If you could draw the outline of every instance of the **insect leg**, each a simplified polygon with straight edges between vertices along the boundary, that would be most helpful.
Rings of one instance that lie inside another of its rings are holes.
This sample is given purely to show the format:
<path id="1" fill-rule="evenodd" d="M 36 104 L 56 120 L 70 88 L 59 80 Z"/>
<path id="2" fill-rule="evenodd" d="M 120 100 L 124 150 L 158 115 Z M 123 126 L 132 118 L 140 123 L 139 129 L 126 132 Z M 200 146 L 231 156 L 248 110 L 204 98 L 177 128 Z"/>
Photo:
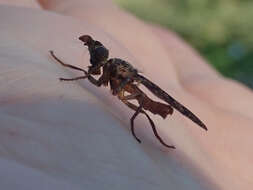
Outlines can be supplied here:
<path id="1" fill-rule="evenodd" d="M 107 72 L 103 72 L 103 73 L 99 79 L 96 79 L 90 75 L 87 76 L 88 80 L 93 84 L 98 87 L 100 87 L 103 83 L 106 87 L 107 86 L 109 79 L 108 73 Z"/>
<path id="2" fill-rule="evenodd" d="M 154 134 L 161 144 L 168 148 L 176 149 L 175 148 L 175 146 L 169 145 L 166 144 L 159 135 L 153 122 L 152 119 L 151 121 L 153 124 L 151 124 L 152 129 Z"/>
<path id="3" fill-rule="evenodd" d="M 56 56 L 52 50 L 49 51 L 49 52 L 54 59 L 63 66 L 65 67 L 69 67 L 69 68 L 81 71 L 85 73 L 86 74 L 88 74 L 88 72 L 83 69 L 80 68 L 69 64 L 67 64 L 62 61 L 57 57 Z"/>
<path id="4" fill-rule="evenodd" d="M 132 116 L 130 120 L 131 122 L 131 131 L 133 135 L 140 144 L 141 142 L 141 140 L 137 138 L 137 137 L 134 130 L 134 121 L 135 119 L 141 111 L 142 109 L 142 105 L 140 105 L 137 109 L 133 116 Z"/>
<path id="5" fill-rule="evenodd" d="M 103 72 L 101 76 L 100 75 L 99 79 L 95 79 L 95 78 L 91 76 L 92 73 L 88 75 L 88 80 L 93 84 L 98 87 L 100 87 L 103 83 L 103 85 L 107 86 L 110 79 L 110 73 L 106 64 L 102 64 L 104 65 L 100 64 L 102 65 L 98 66 L 100 67 L 103 66 Z M 92 67 L 96 70 L 98 67 L 94 67 Z M 91 71 L 89 68 L 89 72 Z"/>
<path id="6" fill-rule="evenodd" d="M 83 76 L 82 76 L 70 79 L 64 78 L 60 78 L 61 81 L 72 81 L 82 79 L 86 79 L 87 77 L 89 81 L 93 84 L 99 87 L 103 84 L 103 79 L 106 78 L 102 75 L 97 81 L 95 78 L 88 74 L 88 72 L 83 69 L 80 68 L 69 64 L 67 64 L 62 61 L 57 57 L 55 55 L 53 51 L 51 50 L 49 51 L 52 57 L 63 66 L 66 67 L 84 72 L 87 75 Z M 92 69 L 94 69 L 94 70 L 98 68 L 96 67 Z M 101 67 L 101 65 L 98 66 Z"/>
<path id="7" fill-rule="evenodd" d="M 175 148 L 174 146 L 167 145 L 162 139 L 159 135 L 153 122 L 149 117 L 150 116 L 146 115 L 147 116 L 149 120 L 154 134 L 161 144 L 168 148 L 176 149 Z M 131 127 L 133 128 L 134 125 L 133 124 L 135 117 L 140 113 L 142 108 L 142 104 L 140 104 L 140 105 L 133 116 L 132 115 L 131 122 Z"/>
<path id="8" fill-rule="evenodd" d="M 167 145 L 162 139 L 159 135 L 156 129 L 156 127 L 153 121 L 149 116 L 142 108 L 142 104 L 138 105 L 140 106 L 138 107 L 127 100 L 134 99 L 134 97 L 141 95 L 137 93 L 135 94 L 131 94 L 127 96 L 124 96 L 124 91 L 121 91 L 121 98 L 120 96 L 121 101 L 127 105 L 127 106 L 137 112 L 132 116 L 131 121 L 131 130 L 133 135 L 138 142 L 141 143 L 141 141 L 136 135 L 134 129 L 134 120 L 137 116 L 140 113 L 144 114 L 148 119 L 151 126 L 154 134 L 161 144 L 168 148 L 176 149 L 175 148 L 174 146 Z"/>
<path id="9" fill-rule="evenodd" d="M 137 111 L 138 107 L 131 103 L 125 100 L 121 101 L 124 103 L 130 108 L 136 111 Z M 136 135 L 134 130 L 134 126 L 131 122 L 131 130 L 132 134 L 136 140 L 140 143 L 141 143 L 141 141 Z M 141 113 L 145 114 L 148 118 L 150 121 L 150 119 L 146 113 L 142 110 L 141 109 Z M 152 123 L 152 120 L 151 121 Z"/>
<path id="10" fill-rule="evenodd" d="M 81 77 L 69 78 L 59 78 L 60 81 L 73 81 L 82 79 L 86 79 L 88 76 L 79 76 Z"/>
<path id="11" fill-rule="evenodd" d="M 135 99 L 133 98 L 137 96 L 140 94 L 135 93 L 128 96 L 124 96 L 124 90 L 121 90 L 118 94 L 118 98 L 125 104 L 130 108 L 134 110 L 135 111 L 136 111 L 134 115 L 132 116 L 131 121 L 131 130 L 132 134 L 136 140 L 140 143 L 141 143 L 141 140 L 136 136 L 134 128 L 134 121 L 135 117 L 139 114 L 136 112 L 140 112 L 145 114 L 148 118 L 149 120 L 149 118 L 146 113 L 142 110 L 142 107 L 138 107 L 135 105 L 129 102 L 128 100 L 133 99 Z M 133 95 L 133 97 L 128 97 L 132 95 Z"/>
<path id="12" fill-rule="evenodd" d="M 118 94 L 125 86 L 126 84 L 127 86 L 127 82 L 128 83 L 132 80 L 130 78 L 126 78 L 123 80 L 122 81 L 119 85 L 113 92 L 114 94 Z"/>

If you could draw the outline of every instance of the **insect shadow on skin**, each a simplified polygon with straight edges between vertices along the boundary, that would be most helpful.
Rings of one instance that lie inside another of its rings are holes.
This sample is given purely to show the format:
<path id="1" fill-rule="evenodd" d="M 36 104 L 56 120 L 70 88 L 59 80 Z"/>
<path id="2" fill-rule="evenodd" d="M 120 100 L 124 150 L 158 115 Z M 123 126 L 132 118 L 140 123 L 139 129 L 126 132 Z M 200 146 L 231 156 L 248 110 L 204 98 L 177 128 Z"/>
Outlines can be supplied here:
<path id="1" fill-rule="evenodd" d="M 83 72 L 85 75 L 73 78 L 58 78 L 62 81 L 74 81 L 82 79 L 88 79 L 93 84 L 98 87 L 102 86 L 108 86 L 109 83 L 113 95 L 118 97 L 122 102 L 135 112 L 130 120 L 131 124 L 131 130 L 132 134 L 139 143 L 142 141 L 136 136 L 134 128 L 134 120 L 140 113 L 146 116 L 152 128 L 154 134 L 161 144 L 169 148 L 175 148 L 174 146 L 168 145 L 164 142 L 157 132 L 156 127 L 153 121 L 150 117 L 144 110 L 150 111 L 151 113 L 160 115 L 164 120 L 168 114 L 173 115 L 173 108 L 174 108 L 194 122 L 202 128 L 207 130 L 207 128 L 203 122 L 188 109 L 169 95 L 158 86 L 143 76 L 139 74 L 137 70 L 130 63 L 118 58 L 113 58 L 109 59 L 109 51 L 101 42 L 94 40 L 90 35 L 85 35 L 78 37 L 88 48 L 90 55 L 90 66 L 88 66 L 88 71 L 70 64 L 66 64 L 57 57 L 52 50 L 49 51 L 52 57 L 63 66 L 66 67 Z M 137 85 L 142 84 L 156 96 L 166 102 L 167 104 L 151 100 Z M 130 102 L 132 100 L 136 100 L 139 104 L 138 106 Z M 97 80 L 91 75 L 101 75 Z M 126 91 L 129 95 L 124 95 Z"/>

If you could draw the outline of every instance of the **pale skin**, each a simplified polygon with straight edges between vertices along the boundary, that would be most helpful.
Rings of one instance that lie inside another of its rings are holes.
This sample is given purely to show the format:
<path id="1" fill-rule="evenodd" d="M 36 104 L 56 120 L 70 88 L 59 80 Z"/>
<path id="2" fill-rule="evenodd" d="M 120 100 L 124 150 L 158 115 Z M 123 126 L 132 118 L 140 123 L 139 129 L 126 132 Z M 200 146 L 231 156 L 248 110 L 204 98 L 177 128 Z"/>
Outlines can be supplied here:
<path id="1" fill-rule="evenodd" d="M 26 167 L 24 171 L 34 177 L 36 172 L 42 172 L 43 176 L 37 178 L 46 180 L 55 189 L 69 189 L 61 181 L 77 189 L 84 186 L 98 188 L 100 184 L 106 184 L 117 189 L 116 177 L 121 176 L 118 183 L 127 189 L 137 187 L 147 188 L 159 185 L 160 189 L 167 187 L 201 189 L 202 185 L 210 189 L 241 189 L 250 190 L 253 186 L 253 152 L 252 148 L 253 94 L 251 90 L 236 82 L 223 78 L 202 59 L 194 50 L 175 34 L 159 27 L 146 24 L 118 8 L 110 1 L 75 0 L 71 1 L 63 0 L 20 1 L 17 2 L 20 8 L 5 7 L 1 9 L 0 36 L 1 45 L 0 84 L 0 125 L 0 159 L 19 164 L 16 168 Z M 84 34 L 89 34 L 105 44 L 110 51 L 110 57 L 119 57 L 127 60 L 142 71 L 145 75 L 201 118 L 208 128 L 207 133 L 177 112 L 163 120 L 151 115 L 164 141 L 176 146 L 176 150 L 169 150 L 161 146 L 153 135 L 145 116 L 136 119 L 136 132 L 143 141 L 139 144 L 131 137 L 129 120 L 133 112 L 109 92 L 109 88 L 97 88 L 85 80 L 78 82 L 59 82 L 58 77 L 78 77 L 82 72 L 69 70 L 57 64 L 49 55 L 48 51 L 52 49 L 57 56 L 69 63 L 85 69 L 89 64 L 89 56 L 87 50 L 77 38 Z M 23 179 L 15 188 L 29 184 L 41 189 L 40 181 L 28 180 L 23 175 L 13 172 L 8 179 Z M 69 17 L 41 12 L 43 8 Z M 27 7 L 34 8 L 38 11 L 22 9 L 22 3 Z M 185 187 L 182 182 L 192 181 L 191 185 Z M 10 168 L 15 168 L 11 163 Z"/>

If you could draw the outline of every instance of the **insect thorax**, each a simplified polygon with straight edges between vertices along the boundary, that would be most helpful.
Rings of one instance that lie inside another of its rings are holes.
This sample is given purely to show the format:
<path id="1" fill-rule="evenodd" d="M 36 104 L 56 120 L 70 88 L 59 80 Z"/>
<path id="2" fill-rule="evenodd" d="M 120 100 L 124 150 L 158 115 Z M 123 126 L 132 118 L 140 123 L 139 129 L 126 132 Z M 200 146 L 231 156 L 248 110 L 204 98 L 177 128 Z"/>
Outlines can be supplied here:
<path id="1" fill-rule="evenodd" d="M 95 40 L 94 45 L 90 46 L 89 45 L 90 59 L 90 63 L 94 66 L 102 62 L 104 62 L 108 59 L 109 55 L 109 53 L 108 49 L 105 48 L 100 42 L 96 41 Z"/>
<path id="2" fill-rule="evenodd" d="M 109 62 L 112 69 L 111 68 L 112 74 L 116 77 L 121 77 L 126 78 L 135 76 L 138 72 L 137 69 L 136 69 L 129 63 L 121 59 L 117 58 L 113 58 L 108 61 Z"/>

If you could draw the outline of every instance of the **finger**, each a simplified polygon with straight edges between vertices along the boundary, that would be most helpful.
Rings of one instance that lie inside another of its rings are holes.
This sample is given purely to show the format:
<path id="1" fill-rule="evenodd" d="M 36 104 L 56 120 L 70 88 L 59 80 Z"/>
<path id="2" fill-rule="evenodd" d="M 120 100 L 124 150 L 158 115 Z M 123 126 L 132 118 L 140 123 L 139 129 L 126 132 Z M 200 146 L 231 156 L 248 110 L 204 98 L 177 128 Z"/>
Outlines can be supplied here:
<path id="1" fill-rule="evenodd" d="M 195 50 L 186 43 L 178 36 L 174 33 L 168 30 L 158 26 L 152 25 L 150 25 L 150 27 L 159 38 L 160 42 L 165 46 L 166 52 L 171 59 L 173 64 L 175 67 L 179 75 L 180 79 L 180 81 L 182 81 L 197 77 L 214 78 L 218 78 L 219 74 L 209 65 L 207 63 Z"/>
<path id="2" fill-rule="evenodd" d="M 11 0 L 13 1 L 7 0 L 0 0 L 0 4 L 8 5 L 19 6 L 25 7 L 34 8 L 40 9 L 41 7 L 39 3 L 35 0 Z"/>

